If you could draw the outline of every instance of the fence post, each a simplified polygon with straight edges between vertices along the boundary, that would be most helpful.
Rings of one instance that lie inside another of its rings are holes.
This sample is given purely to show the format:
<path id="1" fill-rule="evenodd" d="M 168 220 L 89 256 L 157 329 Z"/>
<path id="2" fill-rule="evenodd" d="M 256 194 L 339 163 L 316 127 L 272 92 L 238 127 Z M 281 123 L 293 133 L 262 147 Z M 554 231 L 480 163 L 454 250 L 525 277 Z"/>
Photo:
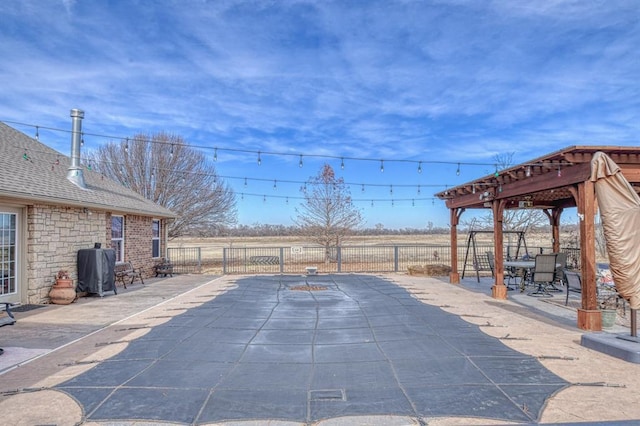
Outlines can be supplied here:
<path id="1" fill-rule="evenodd" d="M 279 251 L 280 251 L 279 255 L 280 261 L 280 273 L 282 274 L 284 271 L 284 248 L 282 247 L 280 247 Z"/>
<path id="2" fill-rule="evenodd" d="M 227 248 L 223 248 L 223 274 L 224 276 L 227 272 L 227 261 L 226 263 L 227 255 Z"/>
<path id="3" fill-rule="evenodd" d="M 394 247 L 394 271 L 397 272 L 398 272 L 399 262 L 399 249 L 397 245 L 395 246 Z"/>
<path id="4" fill-rule="evenodd" d="M 202 273 L 202 265 L 201 252 L 201 248 L 199 247 L 197 247 L 197 251 L 198 267 L 198 273 Z"/>
<path id="5" fill-rule="evenodd" d="M 341 271 L 341 246 L 337 246 L 337 272 L 340 273 Z"/>

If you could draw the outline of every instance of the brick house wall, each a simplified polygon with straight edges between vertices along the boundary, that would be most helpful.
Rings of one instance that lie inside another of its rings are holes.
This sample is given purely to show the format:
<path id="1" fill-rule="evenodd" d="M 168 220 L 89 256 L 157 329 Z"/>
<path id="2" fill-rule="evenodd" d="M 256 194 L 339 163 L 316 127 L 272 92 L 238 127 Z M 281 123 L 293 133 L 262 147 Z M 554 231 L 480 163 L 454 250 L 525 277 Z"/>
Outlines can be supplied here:
<path id="1" fill-rule="evenodd" d="M 40 304 L 49 302 L 48 292 L 55 281 L 56 272 L 63 269 L 68 271 L 76 284 L 77 282 L 77 253 L 79 249 L 93 248 L 95 243 L 101 243 L 103 248 L 111 247 L 111 213 L 91 210 L 86 212 L 81 208 L 37 204 L 27 207 L 26 234 L 25 240 L 27 257 L 26 278 L 23 282 L 27 285 L 26 295 L 28 304 Z M 132 262 L 133 266 L 142 270 L 145 277 L 151 276 L 153 272 L 152 245 L 152 217 L 125 215 L 125 260 Z M 165 221 L 161 219 L 160 254 L 165 253 L 164 229 Z"/>

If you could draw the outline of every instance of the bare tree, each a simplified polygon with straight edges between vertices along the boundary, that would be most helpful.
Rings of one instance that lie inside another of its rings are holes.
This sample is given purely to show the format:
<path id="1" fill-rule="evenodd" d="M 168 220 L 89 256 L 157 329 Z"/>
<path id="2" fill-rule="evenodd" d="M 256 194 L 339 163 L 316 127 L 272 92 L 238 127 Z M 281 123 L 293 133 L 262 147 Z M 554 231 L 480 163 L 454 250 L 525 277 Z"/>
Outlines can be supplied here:
<path id="1" fill-rule="evenodd" d="M 119 182 L 150 200 L 175 212 L 179 217 L 169 225 L 169 237 L 173 238 L 182 235 L 200 235 L 210 233 L 211 229 L 234 224 L 236 219 L 235 195 L 229 186 L 218 177 L 214 166 L 208 161 L 203 153 L 186 145 L 181 137 L 164 133 L 160 133 L 153 135 L 137 135 L 119 142 L 110 142 L 100 147 L 90 155 L 98 170 L 106 176 Z"/>
<path id="2" fill-rule="evenodd" d="M 332 248 L 341 246 L 345 238 L 353 230 L 364 223 L 360 212 L 353 204 L 349 189 L 342 178 L 337 179 L 331 165 L 325 164 L 317 175 L 311 179 L 301 190 L 304 195 L 304 200 L 298 209 L 296 208 L 297 217 L 294 221 L 304 235 L 308 237 L 313 241 L 325 247 L 325 262 L 330 262 Z"/>
<path id="3" fill-rule="evenodd" d="M 548 219 L 541 209 L 505 209 L 503 217 L 503 227 L 505 231 L 524 231 L 538 227 L 548 223 Z M 491 212 L 482 216 L 475 218 L 473 222 L 467 224 L 470 228 L 475 226 L 475 229 L 493 229 L 493 216 Z M 505 169 L 513 165 L 513 152 L 510 153 L 498 154 L 494 156 L 494 160 L 497 166 L 501 169 Z"/>

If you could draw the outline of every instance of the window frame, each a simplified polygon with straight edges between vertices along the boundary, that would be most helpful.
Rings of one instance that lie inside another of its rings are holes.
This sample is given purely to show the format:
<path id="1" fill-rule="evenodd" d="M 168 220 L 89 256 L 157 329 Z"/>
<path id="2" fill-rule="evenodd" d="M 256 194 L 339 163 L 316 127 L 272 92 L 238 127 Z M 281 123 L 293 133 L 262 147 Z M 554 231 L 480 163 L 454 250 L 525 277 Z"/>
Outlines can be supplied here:
<path id="1" fill-rule="evenodd" d="M 126 259 L 124 258 L 125 238 L 125 215 L 115 215 L 115 214 L 111 216 L 111 248 L 115 249 L 116 255 L 116 262 L 122 262 Z M 119 218 L 121 221 L 121 231 L 120 229 L 121 237 L 114 237 L 114 219 Z"/>
<path id="2" fill-rule="evenodd" d="M 151 243 L 152 258 L 161 258 L 161 237 L 162 225 L 161 220 L 157 219 L 152 219 L 152 234 Z"/>

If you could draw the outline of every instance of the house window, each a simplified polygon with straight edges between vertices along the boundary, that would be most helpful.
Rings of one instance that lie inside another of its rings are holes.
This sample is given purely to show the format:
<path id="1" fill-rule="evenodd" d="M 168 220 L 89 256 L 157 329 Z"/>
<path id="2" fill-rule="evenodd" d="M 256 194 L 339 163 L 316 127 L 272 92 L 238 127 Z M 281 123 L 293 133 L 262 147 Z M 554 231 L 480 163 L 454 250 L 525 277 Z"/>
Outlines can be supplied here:
<path id="1" fill-rule="evenodd" d="M 124 216 L 119 216 L 113 215 L 111 221 L 111 248 L 115 249 L 116 257 L 116 262 L 120 262 L 124 261 Z"/>
<path id="2" fill-rule="evenodd" d="M 160 257 L 160 220 L 152 220 L 152 258 L 156 258 Z"/>
<path id="3" fill-rule="evenodd" d="M 17 251 L 16 224 L 17 214 L 0 212 L 0 296 L 5 296 L 17 293 L 17 281 L 16 277 L 17 265 L 16 259 Z"/>

